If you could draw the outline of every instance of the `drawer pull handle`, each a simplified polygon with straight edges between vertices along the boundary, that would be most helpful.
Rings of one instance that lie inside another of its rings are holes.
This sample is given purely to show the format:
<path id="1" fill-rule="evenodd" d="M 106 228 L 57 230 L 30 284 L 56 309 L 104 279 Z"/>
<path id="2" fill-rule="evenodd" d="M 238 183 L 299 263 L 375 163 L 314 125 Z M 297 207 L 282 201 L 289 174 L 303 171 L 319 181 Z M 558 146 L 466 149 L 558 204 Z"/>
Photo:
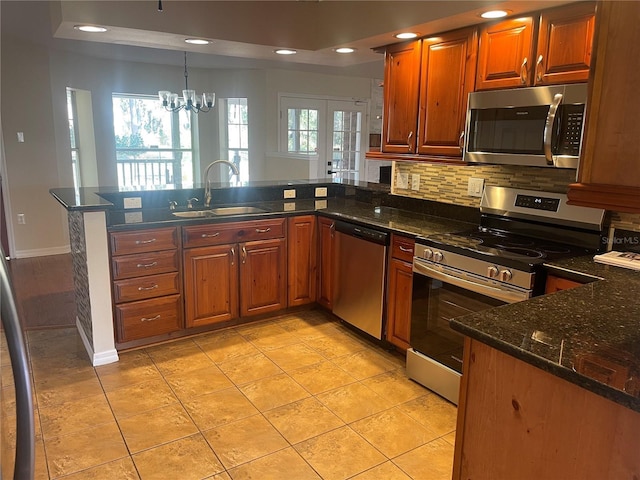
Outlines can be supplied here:
<path id="1" fill-rule="evenodd" d="M 137 268 L 150 268 L 158 265 L 156 261 L 153 262 L 148 264 L 136 264 Z"/>
<path id="2" fill-rule="evenodd" d="M 145 240 L 136 240 L 135 243 L 137 245 L 148 244 L 152 243 L 156 241 L 156 238 L 151 238 L 153 239 Z"/>
<path id="3" fill-rule="evenodd" d="M 401 246 L 402 245 L 397 246 L 399 247 L 400 251 L 405 252 L 413 252 L 413 249 Z"/>
<path id="4" fill-rule="evenodd" d="M 257 228 L 255 229 L 256 233 L 268 233 L 271 229 L 270 227 L 266 227 L 268 228 L 262 229 Z"/>
<path id="5" fill-rule="evenodd" d="M 158 288 L 158 285 L 156 284 L 151 285 L 153 286 L 147 287 L 138 287 L 138 291 L 147 291 L 152 290 Z"/>
<path id="6" fill-rule="evenodd" d="M 159 314 L 155 316 L 150 318 L 144 317 L 139 320 L 142 322 L 149 322 L 154 321 L 161 318 L 161 315 Z"/>
<path id="7" fill-rule="evenodd" d="M 201 238 L 209 238 L 216 237 L 220 235 L 220 232 L 215 232 L 217 233 L 209 234 L 203 234 L 202 233 Z"/>

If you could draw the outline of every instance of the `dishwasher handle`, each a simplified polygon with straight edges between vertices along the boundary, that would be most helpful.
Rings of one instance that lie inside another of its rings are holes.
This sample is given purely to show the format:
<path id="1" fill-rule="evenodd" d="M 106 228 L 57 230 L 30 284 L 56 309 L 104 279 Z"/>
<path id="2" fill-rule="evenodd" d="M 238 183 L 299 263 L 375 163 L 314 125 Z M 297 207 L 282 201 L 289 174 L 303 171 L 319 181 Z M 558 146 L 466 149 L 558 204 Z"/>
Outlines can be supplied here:
<path id="1" fill-rule="evenodd" d="M 366 227 L 341 221 L 335 221 L 335 230 L 338 232 L 375 243 L 382 245 L 389 245 L 389 235 L 388 233 L 376 230 Z"/>

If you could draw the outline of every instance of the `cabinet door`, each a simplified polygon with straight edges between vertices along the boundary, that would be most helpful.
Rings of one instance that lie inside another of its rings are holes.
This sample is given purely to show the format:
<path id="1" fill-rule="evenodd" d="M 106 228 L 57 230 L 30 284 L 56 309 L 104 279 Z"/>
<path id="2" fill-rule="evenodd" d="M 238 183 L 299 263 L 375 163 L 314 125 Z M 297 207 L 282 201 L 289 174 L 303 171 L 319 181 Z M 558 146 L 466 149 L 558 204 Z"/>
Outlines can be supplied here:
<path id="1" fill-rule="evenodd" d="M 382 144 L 382 151 L 392 153 L 415 153 L 417 129 L 419 86 L 420 64 L 420 41 L 415 41 L 410 43 L 390 46 L 385 53 L 384 97 Z"/>
<path id="2" fill-rule="evenodd" d="M 288 276 L 288 306 L 296 306 L 314 302 L 317 294 L 317 224 L 315 214 L 289 218 L 287 231 L 288 239 L 288 260 L 287 264 Z"/>
<path id="3" fill-rule="evenodd" d="M 423 154 L 462 157 L 462 145 L 468 93 L 474 91 L 477 45 L 477 36 L 476 29 L 463 29 L 441 35 L 432 40 L 423 40 L 420 85 L 420 109 L 418 143 L 418 153 Z"/>
<path id="4" fill-rule="evenodd" d="M 286 308 L 286 244 L 285 239 L 278 239 L 266 240 L 244 243 L 239 245 L 241 258 L 240 273 L 240 310 L 241 316 L 247 316 L 261 314 Z"/>
<path id="5" fill-rule="evenodd" d="M 239 304 L 238 299 L 238 284 L 237 245 L 226 245 L 189 249 L 185 251 L 184 260 L 186 327 L 192 327 L 230 320 L 238 317 Z"/>
<path id="6" fill-rule="evenodd" d="M 387 331 L 386 335 L 389 342 L 405 350 L 409 347 L 411 312 L 412 283 L 413 279 L 412 264 L 393 258 L 389 262 L 387 310 Z"/>
<path id="7" fill-rule="evenodd" d="M 328 309 L 332 309 L 333 291 L 333 266 L 334 248 L 335 224 L 333 220 L 323 217 L 318 218 L 319 236 L 319 280 L 318 297 L 317 302 Z"/>
<path id="8" fill-rule="evenodd" d="M 538 40 L 535 73 L 535 85 L 558 84 L 577 82 L 586 82 L 589 76 L 595 20 L 595 3 L 587 2 L 549 10 L 542 12 Z"/>
<path id="9" fill-rule="evenodd" d="M 533 48 L 534 18 L 530 16 L 515 19 L 511 19 L 487 26 L 482 29 L 480 35 L 476 84 L 476 90 L 530 86 L 534 59 L 532 58 Z"/>
<path id="10" fill-rule="evenodd" d="M 577 287 L 583 284 L 572 280 L 560 277 L 553 275 L 548 275 L 546 280 L 545 289 L 545 294 L 553 293 L 559 291 Z"/>
<path id="11" fill-rule="evenodd" d="M 638 114 L 640 106 L 640 30 L 637 25 L 640 14 L 640 1 L 605 2 L 598 3 L 596 27 L 594 63 L 590 84 L 585 127 L 585 136 L 578 173 L 578 183 L 569 186 L 568 198 L 572 204 L 601 208 L 621 212 L 640 213 L 640 151 Z"/>

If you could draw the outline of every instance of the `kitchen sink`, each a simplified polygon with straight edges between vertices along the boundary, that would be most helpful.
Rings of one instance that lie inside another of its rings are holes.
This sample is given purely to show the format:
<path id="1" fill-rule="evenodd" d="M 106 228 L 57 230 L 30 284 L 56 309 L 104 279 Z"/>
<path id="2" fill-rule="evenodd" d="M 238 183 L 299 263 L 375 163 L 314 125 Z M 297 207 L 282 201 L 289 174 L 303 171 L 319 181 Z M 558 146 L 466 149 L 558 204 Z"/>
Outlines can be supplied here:
<path id="1" fill-rule="evenodd" d="M 209 210 L 213 215 L 235 215 L 248 214 L 265 213 L 268 211 L 259 207 L 247 206 L 240 206 L 236 207 L 220 207 Z"/>
<path id="2" fill-rule="evenodd" d="M 175 216 L 182 218 L 200 218 L 204 217 L 211 216 L 211 215 L 210 211 L 206 210 L 202 210 L 198 211 L 193 211 L 175 212 L 171 213 Z"/>
<path id="3" fill-rule="evenodd" d="M 181 212 L 173 212 L 172 214 L 177 217 L 184 218 L 201 218 L 213 216 L 234 215 L 265 213 L 268 211 L 259 207 L 247 206 L 235 206 L 233 207 L 219 207 L 208 210 L 187 211 Z"/>

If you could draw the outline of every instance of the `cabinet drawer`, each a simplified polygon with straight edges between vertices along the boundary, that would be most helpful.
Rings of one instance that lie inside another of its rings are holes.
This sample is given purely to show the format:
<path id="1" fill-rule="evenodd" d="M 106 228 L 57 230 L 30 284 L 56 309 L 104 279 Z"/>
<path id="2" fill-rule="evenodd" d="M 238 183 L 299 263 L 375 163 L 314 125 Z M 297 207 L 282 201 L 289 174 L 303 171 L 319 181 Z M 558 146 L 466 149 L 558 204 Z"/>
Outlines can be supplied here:
<path id="1" fill-rule="evenodd" d="M 126 342 L 180 330 L 182 326 L 182 308 L 180 295 L 175 295 L 155 299 L 139 301 L 116 306 L 116 318 L 118 337 L 119 342 Z"/>
<path id="2" fill-rule="evenodd" d="M 115 303 L 120 303 L 146 299 L 175 294 L 180 294 L 180 285 L 179 274 L 176 272 L 171 273 L 133 278 L 114 282 L 114 299 Z"/>
<path id="3" fill-rule="evenodd" d="M 240 223 L 218 223 L 214 224 L 209 224 L 194 226 L 183 227 L 183 247 L 188 248 L 202 246 L 219 245 L 223 244 L 236 243 L 236 236 L 238 228 L 243 224 Z"/>
<path id="4" fill-rule="evenodd" d="M 185 248 L 225 244 L 257 240 L 284 237 L 284 231 L 285 218 L 278 219 L 260 220 L 254 221 L 212 224 L 183 227 L 183 244 Z"/>
<path id="5" fill-rule="evenodd" d="M 172 249 L 178 248 L 178 241 L 177 228 L 170 228 L 143 230 L 128 232 L 120 232 L 112 233 L 110 238 L 112 256 Z"/>
<path id="6" fill-rule="evenodd" d="M 414 251 L 414 247 L 415 241 L 411 238 L 399 236 L 393 234 L 391 244 L 391 253 L 392 257 L 411 263 L 413 260 Z"/>
<path id="7" fill-rule="evenodd" d="M 130 255 L 112 258 L 112 271 L 114 280 L 119 280 L 127 278 L 178 271 L 178 250 L 169 250 L 165 251 L 134 255 Z"/>

